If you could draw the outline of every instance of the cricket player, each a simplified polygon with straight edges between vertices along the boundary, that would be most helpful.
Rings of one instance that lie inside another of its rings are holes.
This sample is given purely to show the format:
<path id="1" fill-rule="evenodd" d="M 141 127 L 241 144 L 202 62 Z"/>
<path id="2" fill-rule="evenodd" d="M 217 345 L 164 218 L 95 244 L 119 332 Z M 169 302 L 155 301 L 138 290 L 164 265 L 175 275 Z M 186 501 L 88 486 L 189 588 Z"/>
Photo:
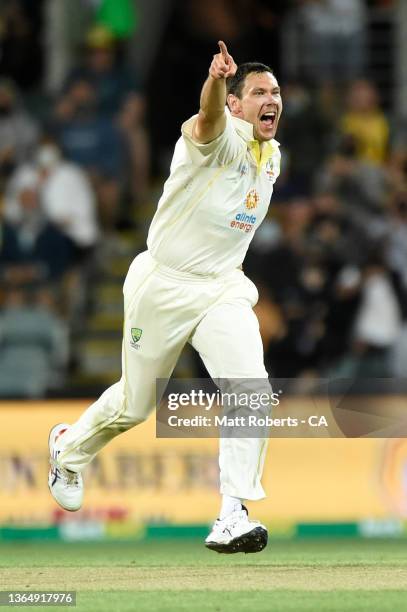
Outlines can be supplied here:
<path id="1" fill-rule="evenodd" d="M 279 144 L 274 139 L 282 110 L 279 84 L 268 65 L 247 62 L 237 67 L 225 44 L 219 41 L 220 52 L 214 55 L 201 93 L 199 113 L 182 125 L 182 135 L 176 144 L 170 172 L 149 231 L 146 251 L 138 255 L 130 266 L 124 285 L 124 328 L 121 380 L 105 391 L 73 425 L 58 424 L 51 430 L 49 439 L 50 459 L 49 488 L 54 499 L 66 510 L 75 511 L 81 507 L 83 496 L 82 471 L 103 446 L 117 435 L 144 421 L 156 406 L 156 378 L 169 379 L 184 346 L 188 342 L 198 351 L 212 379 L 263 380 L 269 390 L 258 321 L 252 309 L 258 299 L 257 288 L 242 272 L 242 263 L 255 231 L 266 215 L 280 164 Z M 267 529 L 258 522 L 250 520 L 243 500 L 257 500 L 264 497 L 261 479 L 267 443 L 265 438 L 225 438 L 220 438 L 220 491 L 222 495 L 220 514 L 205 542 L 208 548 L 225 553 L 258 552 L 267 545 Z"/>

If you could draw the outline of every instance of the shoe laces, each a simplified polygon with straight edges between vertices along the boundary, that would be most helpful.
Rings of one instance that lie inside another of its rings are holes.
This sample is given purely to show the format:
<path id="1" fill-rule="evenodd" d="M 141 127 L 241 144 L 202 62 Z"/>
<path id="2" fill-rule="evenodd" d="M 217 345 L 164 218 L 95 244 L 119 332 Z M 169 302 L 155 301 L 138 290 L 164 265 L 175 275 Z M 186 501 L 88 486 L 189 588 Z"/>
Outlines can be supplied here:
<path id="1" fill-rule="evenodd" d="M 51 465 L 56 474 L 57 478 L 61 478 L 67 485 L 72 486 L 79 486 L 79 473 L 73 472 L 64 468 L 57 463 L 55 459 L 51 459 Z"/>
<path id="2" fill-rule="evenodd" d="M 226 530 L 233 529 L 237 523 L 243 520 L 248 520 L 248 516 L 246 511 L 242 508 L 243 509 L 235 511 L 223 519 L 217 519 L 214 525 L 214 529 L 223 533 Z"/>
<path id="3" fill-rule="evenodd" d="M 71 486 L 79 486 L 79 474 L 75 472 L 70 471 L 63 468 L 62 468 L 61 472 L 62 471 L 65 481 L 66 480 L 67 484 Z"/>

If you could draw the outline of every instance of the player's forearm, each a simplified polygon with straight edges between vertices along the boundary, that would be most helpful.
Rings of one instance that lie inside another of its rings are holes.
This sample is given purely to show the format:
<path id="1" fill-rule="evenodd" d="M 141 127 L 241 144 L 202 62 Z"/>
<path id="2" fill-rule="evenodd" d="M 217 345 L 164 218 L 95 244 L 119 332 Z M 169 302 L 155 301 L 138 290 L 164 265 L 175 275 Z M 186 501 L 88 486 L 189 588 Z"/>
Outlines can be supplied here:
<path id="1" fill-rule="evenodd" d="M 226 95 L 226 79 L 222 78 L 216 79 L 209 75 L 203 86 L 200 99 L 200 113 L 203 119 L 208 122 L 214 122 L 219 121 L 225 113 Z"/>
<path id="2" fill-rule="evenodd" d="M 204 84 L 201 94 L 199 114 L 194 127 L 193 137 L 200 143 L 207 143 L 215 139 L 225 129 L 226 123 L 225 107 L 226 99 L 226 87 L 225 78 L 215 79 L 210 75 Z"/>

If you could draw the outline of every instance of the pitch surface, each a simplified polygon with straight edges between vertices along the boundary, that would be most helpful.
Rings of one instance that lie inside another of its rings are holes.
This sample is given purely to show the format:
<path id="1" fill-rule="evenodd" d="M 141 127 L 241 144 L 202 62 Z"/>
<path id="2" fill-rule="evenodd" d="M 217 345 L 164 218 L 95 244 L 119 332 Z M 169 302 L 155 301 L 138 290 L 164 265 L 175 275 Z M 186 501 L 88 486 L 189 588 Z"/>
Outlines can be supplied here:
<path id="1" fill-rule="evenodd" d="M 220 555 L 205 549 L 202 542 L 187 540 L 100 544 L 26 543 L 0 543 L 0 590 L 77 590 L 77 611 L 102 611 L 176 612 L 270 611 L 316 612 L 320 611 L 359 612 L 376 610 L 397 612 L 407 610 L 407 540 L 342 540 L 271 540 L 266 550 L 256 555 Z M 35 610 L 62 610 L 50 606 Z"/>

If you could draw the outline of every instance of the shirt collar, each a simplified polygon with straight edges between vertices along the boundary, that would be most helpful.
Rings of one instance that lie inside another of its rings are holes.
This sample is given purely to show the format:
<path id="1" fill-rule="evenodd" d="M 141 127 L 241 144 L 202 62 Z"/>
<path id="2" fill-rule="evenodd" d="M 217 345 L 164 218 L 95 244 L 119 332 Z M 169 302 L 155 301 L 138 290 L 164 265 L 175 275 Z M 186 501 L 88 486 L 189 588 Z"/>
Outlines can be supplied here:
<path id="1" fill-rule="evenodd" d="M 247 142 L 253 143 L 252 147 L 255 146 L 254 143 L 257 142 L 254 138 L 253 131 L 253 125 L 246 121 L 237 117 L 231 115 L 230 111 L 226 105 L 225 112 L 230 115 L 234 126 L 236 130 L 243 139 Z M 273 139 L 270 141 L 266 142 L 266 144 L 272 144 L 278 146 L 279 148 L 280 144 L 277 140 Z"/>

